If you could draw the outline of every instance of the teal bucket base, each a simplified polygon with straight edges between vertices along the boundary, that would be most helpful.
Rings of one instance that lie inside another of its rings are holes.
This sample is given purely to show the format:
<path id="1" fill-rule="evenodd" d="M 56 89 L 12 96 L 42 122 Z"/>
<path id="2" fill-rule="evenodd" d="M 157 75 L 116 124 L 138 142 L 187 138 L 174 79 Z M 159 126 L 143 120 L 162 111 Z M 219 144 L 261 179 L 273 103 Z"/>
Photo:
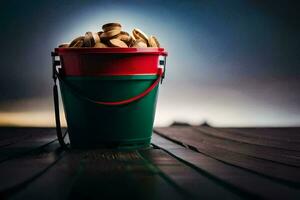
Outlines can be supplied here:
<path id="1" fill-rule="evenodd" d="M 149 147 L 153 128 L 158 89 L 158 85 L 144 97 L 136 101 L 124 105 L 114 106 L 100 105 L 89 101 L 75 94 L 62 82 L 60 82 L 61 91 L 68 129 L 71 146 L 73 148 L 115 148 L 128 149 L 145 148 Z M 132 97 L 141 93 L 151 86 L 153 82 L 157 79 L 157 75 L 131 75 L 129 76 L 116 76 L 94 77 L 64 77 L 64 81 L 70 85 L 85 96 L 100 101 L 118 101 Z"/>
<path id="2" fill-rule="evenodd" d="M 122 150 L 141 149 L 145 149 L 150 147 L 151 137 L 150 139 L 141 141 L 130 141 L 132 142 L 126 141 L 113 141 L 109 142 L 105 141 L 97 141 L 91 142 L 91 141 L 84 143 L 82 141 L 78 142 L 73 141 L 71 147 L 71 148 L 82 149 L 91 149 L 95 148 L 108 149 L 118 149 Z"/>

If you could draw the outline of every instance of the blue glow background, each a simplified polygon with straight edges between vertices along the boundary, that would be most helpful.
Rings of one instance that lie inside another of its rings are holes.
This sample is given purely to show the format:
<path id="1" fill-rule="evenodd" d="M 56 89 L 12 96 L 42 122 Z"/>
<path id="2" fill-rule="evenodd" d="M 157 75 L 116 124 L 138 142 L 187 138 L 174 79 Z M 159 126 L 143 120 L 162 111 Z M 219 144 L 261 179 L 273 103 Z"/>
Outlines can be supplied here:
<path id="1" fill-rule="evenodd" d="M 155 125 L 167 125 L 174 120 L 178 120 L 196 124 L 206 120 L 213 125 L 222 126 L 294 126 L 300 124 L 300 45 L 299 4 L 294 1 L 212 0 L 192 1 L 78 1 L 12 1 L 2 3 L 0 13 L 1 58 L 0 95 L 0 125 L 12 125 L 49 126 L 53 125 L 50 51 L 60 43 L 67 42 L 87 31 L 99 31 L 103 23 L 117 21 L 122 24 L 124 30 L 129 31 L 137 27 L 147 33 L 156 35 L 164 48 L 169 52 L 167 78 L 161 87 Z"/>

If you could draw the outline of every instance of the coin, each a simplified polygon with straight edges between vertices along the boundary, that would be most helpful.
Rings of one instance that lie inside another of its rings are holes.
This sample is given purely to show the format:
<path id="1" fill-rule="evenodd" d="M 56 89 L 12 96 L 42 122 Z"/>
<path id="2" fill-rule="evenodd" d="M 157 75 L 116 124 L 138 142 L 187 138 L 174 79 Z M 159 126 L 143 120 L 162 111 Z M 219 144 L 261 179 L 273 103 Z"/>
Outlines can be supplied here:
<path id="1" fill-rule="evenodd" d="M 92 35 L 95 42 L 95 43 L 99 43 L 100 42 L 100 38 L 98 34 L 93 32 Z"/>
<path id="2" fill-rule="evenodd" d="M 76 38 L 70 43 L 69 47 L 74 47 L 78 46 L 81 40 L 83 45 L 83 41 L 85 37 L 83 36 L 81 36 Z M 76 46 L 75 45 L 76 43 Z"/>
<path id="3" fill-rule="evenodd" d="M 128 46 L 131 47 L 135 44 L 136 40 L 135 39 L 132 35 L 130 35 L 130 39 L 127 43 Z"/>
<path id="4" fill-rule="evenodd" d="M 86 32 L 84 39 L 84 47 L 91 47 L 95 45 L 95 41 L 94 41 L 92 32 Z"/>
<path id="5" fill-rule="evenodd" d="M 94 48 L 107 48 L 107 45 L 103 43 L 99 42 L 95 44 Z"/>
<path id="6" fill-rule="evenodd" d="M 119 34 L 120 34 L 121 30 L 114 29 L 103 33 L 100 35 L 100 39 L 106 40 L 111 38 Z"/>
<path id="7" fill-rule="evenodd" d="M 78 47 L 76 48 L 80 47 L 83 47 L 84 43 L 84 40 L 82 39 L 80 40 L 79 40 L 71 47 L 75 47 L 73 48 Z"/>
<path id="8" fill-rule="evenodd" d="M 109 31 L 113 29 L 121 30 L 121 24 L 119 23 L 106 23 L 108 24 L 104 24 L 102 27 L 103 31 L 105 32 Z"/>
<path id="9" fill-rule="evenodd" d="M 119 39 L 112 39 L 108 41 L 110 42 L 109 43 L 111 47 L 116 47 L 127 48 L 128 47 L 127 44 Z"/>
<path id="10" fill-rule="evenodd" d="M 132 32 L 134 37 L 134 38 L 138 40 L 139 39 L 143 40 L 147 45 L 148 40 L 148 36 L 142 31 L 139 29 L 135 28 L 135 30 L 134 28 Z"/>
<path id="11" fill-rule="evenodd" d="M 136 40 L 135 43 L 130 47 L 135 48 L 146 48 L 147 46 L 147 44 L 143 41 L 145 40 Z"/>
<path id="12" fill-rule="evenodd" d="M 98 42 L 100 42 L 100 38 L 97 33 L 87 32 L 86 33 L 84 39 L 84 47 L 92 47 Z"/>
<path id="13" fill-rule="evenodd" d="M 121 31 L 120 34 L 117 35 L 113 38 L 119 39 L 124 42 L 126 43 L 129 42 L 130 38 L 131 39 L 129 34 L 127 32 Z"/>
<path id="14" fill-rule="evenodd" d="M 99 37 L 100 39 L 100 37 L 103 32 L 104 31 L 101 31 L 97 32 L 97 33 Z"/>
<path id="15" fill-rule="evenodd" d="M 150 47 L 160 47 L 160 45 L 158 41 L 155 36 L 150 36 L 148 39 L 148 43 Z"/>
<path id="16" fill-rule="evenodd" d="M 63 43 L 58 46 L 60 48 L 65 48 L 69 47 L 69 43 Z"/>
<path id="17" fill-rule="evenodd" d="M 83 36 L 78 37 L 73 40 L 70 44 L 64 43 L 59 45 L 59 48 L 86 47 L 104 48 L 111 47 L 119 47 L 124 48 L 128 47 L 137 48 L 143 48 L 150 47 L 159 48 L 160 44 L 156 37 L 152 35 L 149 38 L 144 32 L 137 28 L 132 29 L 132 34 L 122 31 L 122 27 L 120 23 L 107 23 L 102 26 L 103 31 L 95 32 L 88 32 Z"/>

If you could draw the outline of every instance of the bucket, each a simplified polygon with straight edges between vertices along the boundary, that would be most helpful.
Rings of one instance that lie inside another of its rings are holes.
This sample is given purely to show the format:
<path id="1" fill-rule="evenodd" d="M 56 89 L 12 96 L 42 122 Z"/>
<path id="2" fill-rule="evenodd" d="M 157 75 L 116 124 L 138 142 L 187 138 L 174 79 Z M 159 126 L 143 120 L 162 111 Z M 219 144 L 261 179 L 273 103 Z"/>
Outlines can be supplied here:
<path id="1" fill-rule="evenodd" d="M 162 80 L 165 73 L 165 59 L 167 55 L 163 48 L 56 48 L 53 54 L 53 77 L 59 79 L 61 94 L 67 123 L 70 142 L 72 148 L 114 147 L 115 148 L 140 148 L 149 146 L 153 128 L 159 84 Z M 58 105 L 55 106 L 56 116 L 56 121 L 59 121 L 59 112 Z M 57 122 L 57 130 L 60 129 L 60 122 Z M 62 140 L 62 134 L 58 133 L 59 140 Z M 58 97 L 56 94 L 56 104 L 58 104 Z M 162 55 L 164 60 L 159 60 Z M 59 60 L 54 59 L 57 56 Z"/>

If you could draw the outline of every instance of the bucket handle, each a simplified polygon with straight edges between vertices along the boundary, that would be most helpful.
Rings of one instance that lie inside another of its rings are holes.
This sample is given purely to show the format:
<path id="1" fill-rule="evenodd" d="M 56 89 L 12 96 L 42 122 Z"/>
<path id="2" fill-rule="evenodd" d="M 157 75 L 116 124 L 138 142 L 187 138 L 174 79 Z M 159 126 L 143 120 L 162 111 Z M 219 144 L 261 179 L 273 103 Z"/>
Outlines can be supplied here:
<path id="1" fill-rule="evenodd" d="M 145 90 L 141 93 L 133 97 L 126 99 L 118 101 L 98 101 L 86 96 L 81 93 L 76 89 L 64 80 L 58 72 L 59 71 L 55 71 L 55 73 L 60 82 L 64 85 L 68 87 L 68 88 L 72 93 L 80 98 L 92 103 L 100 105 L 109 106 L 118 106 L 128 104 L 138 100 L 144 97 L 149 93 L 158 85 L 160 81 L 163 76 L 163 73 L 161 68 L 158 68 L 158 71 L 156 80 Z"/>
<path id="2" fill-rule="evenodd" d="M 142 98 L 152 91 L 159 83 L 161 80 L 161 84 L 165 76 L 166 62 L 166 58 L 167 54 L 163 54 L 164 58 L 164 61 L 158 64 L 163 65 L 163 68 L 158 68 L 158 75 L 157 79 L 153 82 L 151 86 L 149 87 L 143 92 L 138 95 L 125 100 L 118 101 L 112 102 L 96 101 L 89 98 L 85 96 L 80 94 L 68 84 L 62 78 L 57 70 L 57 66 L 61 65 L 60 61 L 55 59 L 56 56 L 58 56 L 56 52 L 51 52 L 52 60 L 52 77 L 54 82 L 53 91 L 54 102 L 55 114 L 56 129 L 58 140 L 62 148 L 66 150 L 70 147 L 65 143 L 64 139 L 67 133 L 67 130 L 63 135 L 61 128 L 59 106 L 57 82 L 57 78 L 58 79 L 70 89 L 78 96 L 93 103 L 110 106 L 115 106 L 128 104 L 132 102 L 136 101 Z"/>
<path id="3" fill-rule="evenodd" d="M 60 65 L 60 61 L 59 61 L 54 58 L 58 55 L 54 52 L 51 52 L 52 60 L 52 77 L 54 82 L 53 89 L 53 94 L 54 106 L 55 114 L 56 132 L 58 140 L 58 141 L 62 149 L 67 150 L 69 149 L 68 144 L 65 143 L 64 139 L 67 133 L 67 130 L 63 135 L 61 128 L 60 116 L 59 105 L 59 97 L 57 83 L 57 73 L 56 75 L 57 69 L 55 68 Z"/>

